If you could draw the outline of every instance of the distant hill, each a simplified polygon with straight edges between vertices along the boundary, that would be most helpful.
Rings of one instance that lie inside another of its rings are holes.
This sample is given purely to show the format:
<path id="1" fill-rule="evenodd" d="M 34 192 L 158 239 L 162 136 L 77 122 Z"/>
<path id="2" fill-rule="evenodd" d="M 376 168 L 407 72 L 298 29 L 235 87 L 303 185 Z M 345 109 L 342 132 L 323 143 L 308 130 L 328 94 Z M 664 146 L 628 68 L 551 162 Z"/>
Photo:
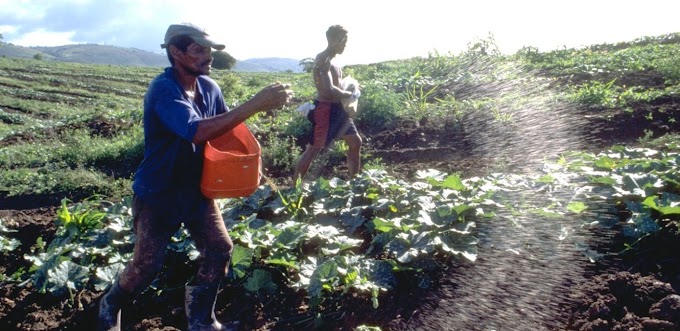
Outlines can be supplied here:
<path id="1" fill-rule="evenodd" d="M 127 48 L 109 45 L 87 44 L 79 44 L 49 47 L 24 47 L 6 43 L 0 43 L 0 56 L 28 58 L 38 57 L 44 60 L 67 62 L 129 66 L 139 66 L 164 67 L 170 65 L 165 54 L 154 53 L 134 48 Z M 302 72 L 302 68 L 299 65 L 299 60 L 283 58 L 257 58 L 238 61 L 232 71 L 247 72 L 283 72 L 287 71 Z"/>
<path id="2" fill-rule="evenodd" d="M 31 49 L 50 55 L 52 60 L 58 61 L 83 63 L 92 64 L 104 64 L 130 66 L 165 66 L 168 62 L 166 55 L 157 54 L 134 48 L 125 48 L 107 45 L 87 44 L 78 44 L 76 45 L 71 45 L 51 47 L 32 47 Z"/>
<path id="3" fill-rule="evenodd" d="M 299 60 L 284 58 L 257 58 L 240 61 L 238 61 L 233 69 L 234 71 L 249 72 L 277 72 L 281 71 L 302 72 L 302 69 L 299 64 Z"/>

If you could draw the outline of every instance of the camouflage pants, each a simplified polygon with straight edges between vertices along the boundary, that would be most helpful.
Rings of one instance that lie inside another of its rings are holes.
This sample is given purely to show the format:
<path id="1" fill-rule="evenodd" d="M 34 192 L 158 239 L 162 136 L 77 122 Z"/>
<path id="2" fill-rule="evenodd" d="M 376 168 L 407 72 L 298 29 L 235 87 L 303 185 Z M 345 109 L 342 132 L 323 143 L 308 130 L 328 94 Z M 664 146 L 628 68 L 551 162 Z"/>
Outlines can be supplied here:
<path id="1" fill-rule="evenodd" d="M 146 289 L 160 272 L 163 266 L 167 246 L 175 232 L 179 229 L 181 224 L 174 224 L 166 220 L 163 211 L 151 208 L 135 196 L 132 207 L 133 217 L 133 230 L 136 236 L 134 248 L 133 259 L 119 275 L 119 284 L 126 292 L 138 293 Z M 185 225 L 195 243 L 200 254 L 198 274 L 195 282 L 199 284 L 210 284 L 220 280 L 225 276 L 228 270 L 233 244 L 225 226 L 221 213 L 214 200 L 208 200 Z"/>

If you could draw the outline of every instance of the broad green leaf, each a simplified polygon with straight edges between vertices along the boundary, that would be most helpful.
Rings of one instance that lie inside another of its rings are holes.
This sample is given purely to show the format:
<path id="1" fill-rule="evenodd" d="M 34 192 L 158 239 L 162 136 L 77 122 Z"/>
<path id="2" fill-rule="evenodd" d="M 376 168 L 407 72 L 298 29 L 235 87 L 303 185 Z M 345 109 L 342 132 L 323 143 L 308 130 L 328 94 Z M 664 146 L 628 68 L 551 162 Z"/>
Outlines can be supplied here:
<path id="1" fill-rule="evenodd" d="M 427 212 L 432 211 L 436 209 L 436 206 L 434 202 L 432 197 L 428 196 L 420 196 L 415 199 L 417 203 L 421 210 Z M 403 202 L 405 203 L 401 203 L 402 206 L 408 206 L 408 202 Z"/>
<path id="2" fill-rule="evenodd" d="M 363 324 L 356 327 L 355 331 L 379 331 L 383 330 L 379 327 L 375 326 L 363 325 Z"/>
<path id="3" fill-rule="evenodd" d="M 542 208 L 538 208 L 530 210 L 531 213 L 539 215 L 548 218 L 563 218 L 564 216 L 561 212 L 549 209 L 548 207 L 544 207 Z"/>
<path id="4" fill-rule="evenodd" d="M 595 161 L 595 166 L 601 169 L 611 170 L 615 169 L 617 165 L 615 160 L 607 156 L 601 156 L 600 158 Z"/>
<path id="5" fill-rule="evenodd" d="M 13 238 L 8 238 L 4 236 L 0 235 L 0 253 L 3 252 L 12 251 L 14 250 L 21 245 L 20 241 Z"/>
<path id="6" fill-rule="evenodd" d="M 610 177 L 591 177 L 591 181 L 592 183 L 603 184 L 612 186 L 616 184 L 616 180 Z"/>
<path id="7" fill-rule="evenodd" d="M 658 199 L 658 197 L 654 196 L 650 197 L 647 197 L 642 203 L 643 205 L 651 208 L 657 210 L 659 209 L 659 207 L 657 203 Z"/>
<path id="8" fill-rule="evenodd" d="M 0 219 L 0 233 L 5 233 L 18 232 L 18 230 L 11 229 L 8 227 L 4 225 L 5 219 L 1 218 Z"/>
<path id="9" fill-rule="evenodd" d="M 476 261 L 478 252 L 477 243 L 477 239 L 469 235 L 463 235 L 453 232 L 437 236 L 443 250 L 454 254 L 458 254 L 462 256 L 466 259 L 472 262 Z"/>
<path id="10" fill-rule="evenodd" d="M 285 267 L 290 269 L 299 270 L 300 268 L 297 262 L 298 261 L 290 261 L 286 259 L 282 258 L 269 258 L 271 259 L 267 259 L 263 260 L 264 263 L 272 265 L 277 265 Z"/>
<path id="11" fill-rule="evenodd" d="M 447 188 L 459 191 L 465 190 L 465 186 L 459 176 L 454 175 L 450 175 L 442 182 L 441 182 L 436 185 L 445 188 Z"/>
<path id="12" fill-rule="evenodd" d="M 340 235 L 340 231 L 336 227 L 332 226 L 323 226 L 314 224 L 308 226 L 304 228 L 304 233 L 306 238 L 310 239 L 315 238 L 319 238 L 325 241 L 332 241 L 336 237 Z"/>
<path id="13" fill-rule="evenodd" d="M 373 283 L 377 285 L 382 289 L 391 289 L 397 286 L 397 279 L 393 272 L 392 267 L 389 263 L 383 260 L 365 260 L 365 262 L 368 266 L 369 272 L 368 271 L 369 276 L 368 279 Z"/>
<path id="14" fill-rule="evenodd" d="M 419 251 L 419 253 L 431 253 L 434 251 L 436 243 L 433 240 L 434 234 L 433 236 L 434 231 L 423 231 L 421 232 L 413 233 L 409 235 L 409 241 L 411 244 L 411 246 Z"/>
<path id="15" fill-rule="evenodd" d="M 451 205 L 446 204 L 448 205 L 441 205 L 437 206 L 436 210 L 437 216 L 442 217 L 440 218 L 446 217 L 452 215 L 453 210 L 451 206 Z"/>
<path id="16" fill-rule="evenodd" d="M 47 271 L 47 284 L 49 292 L 55 295 L 61 295 L 69 290 L 75 290 L 79 289 L 86 284 L 89 278 L 89 268 L 77 264 L 69 260 L 63 261 L 54 268 Z"/>
<path id="17" fill-rule="evenodd" d="M 416 220 L 420 225 L 424 225 L 428 227 L 435 226 L 435 225 L 430 216 L 425 210 L 420 210 L 418 213 L 418 218 L 417 216 Z"/>
<path id="18" fill-rule="evenodd" d="M 656 196 L 647 197 L 642 203 L 644 205 L 657 211 L 663 215 L 680 215 L 680 196 L 664 192 L 661 199 Z"/>
<path id="19" fill-rule="evenodd" d="M 245 276 L 247 271 L 251 267 L 254 253 L 253 249 L 246 248 L 239 245 L 235 245 L 232 250 L 231 263 L 231 267 L 237 279 L 241 279 Z"/>
<path id="20" fill-rule="evenodd" d="M 445 173 L 438 170 L 432 169 L 426 169 L 424 170 L 418 170 L 416 173 L 416 178 L 421 179 L 432 179 L 436 181 L 440 181 L 444 180 L 446 175 Z"/>
<path id="21" fill-rule="evenodd" d="M 665 206 L 663 207 L 659 207 L 658 211 L 663 215 L 680 215 L 680 206 L 667 207 Z"/>
<path id="22" fill-rule="evenodd" d="M 340 218 L 340 222 L 346 227 L 349 233 L 353 233 L 361 226 L 367 221 L 363 215 L 364 207 L 358 206 L 360 207 L 354 207 L 347 212 L 343 213 Z"/>
<path id="23" fill-rule="evenodd" d="M 624 226 L 623 230 L 625 237 L 636 238 L 640 238 L 643 236 L 659 231 L 660 227 L 654 218 L 652 217 L 650 208 L 641 202 L 633 201 L 628 201 L 626 204 L 627 208 L 633 213 Z"/>
<path id="24" fill-rule="evenodd" d="M 415 243 L 410 240 L 421 239 L 420 237 L 416 238 L 409 234 L 405 233 L 399 233 L 390 241 L 386 244 L 385 248 L 388 255 L 395 257 L 395 259 L 401 263 L 408 263 L 421 254 L 420 248 L 428 246 L 419 242 L 419 247 L 414 247 Z"/>
<path id="25" fill-rule="evenodd" d="M 417 191 L 426 191 L 430 189 L 431 187 L 431 185 L 427 183 L 423 182 L 415 182 L 413 183 L 412 184 L 412 189 L 413 189 Z"/>
<path id="26" fill-rule="evenodd" d="M 337 212 L 346 207 L 347 207 L 352 197 L 352 192 L 347 192 L 340 196 L 332 196 L 325 198 L 320 199 L 315 201 L 312 205 L 312 209 L 314 214 L 327 213 L 333 213 Z"/>
<path id="27" fill-rule="evenodd" d="M 272 278 L 271 273 L 265 270 L 261 269 L 254 269 L 252 276 L 248 277 L 243 287 L 248 291 L 257 293 L 258 292 L 263 291 L 267 293 L 273 293 L 278 288 L 277 285 L 272 282 Z"/>
<path id="28" fill-rule="evenodd" d="M 114 282 L 118 274 L 125 268 L 125 264 L 121 263 L 114 263 L 114 264 L 107 266 L 97 268 L 95 274 L 97 278 L 95 282 L 95 290 L 100 291 L 104 291 L 108 286 Z"/>
<path id="29" fill-rule="evenodd" d="M 381 196 L 377 193 L 369 193 L 365 195 L 366 198 L 372 200 L 376 200 Z"/>
<path id="30" fill-rule="evenodd" d="M 453 209 L 458 216 L 463 215 L 466 211 L 471 209 L 472 207 L 469 205 L 465 204 L 461 204 L 453 207 Z"/>
<path id="31" fill-rule="evenodd" d="M 324 289 L 328 289 L 336 285 L 339 280 L 338 265 L 334 260 L 330 260 L 323 263 L 316 268 L 311 276 L 309 285 L 308 292 L 311 297 L 320 297 Z"/>
<path id="32" fill-rule="evenodd" d="M 629 174 L 624 176 L 623 177 L 623 189 L 628 192 L 630 192 L 634 195 L 638 195 L 642 197 L 646 197 L 656 193 L 659 189 L 663 187 L 663 182 L 658 176 L 651 174 Z"/>
<path id="33" fill-rule="evenodd" d="M 575 213 L 580 213 L 587 209 L 587 206 L 582 202 L 570 202 L 567 206 L 567 210 L 568 210 Z"/>
<path id="34" fill-rule="evenodd" d="M 274 242 L 274 246 L 278 248 L 283 248 L 292 249 L 298 246 L 305 235 L 305 232 L 299 227 L 290 227 L 292 228 L 287 228 L 282 231 L 276 238 Z"/>
<path id="35" fill-rule="evenodd" d="M 369 223 L 374 230 L 374 231 L 379 232 L 388 232 L 398 227 L 398 226 L 393 223 L 381 218 L 376 217 L 372 220 Z"/>
<path id="36" fill-rule="evenodd" d="M 346 236 L 336 236 L 329 240 L 328 244 L 321 248 L 323 255 L 334 255 L 339 253 L 345 250 L 354 248 L 360 246 L 363 242 L 363 240 L 350 238 Z"/>
<path id="37" fill-rule="evenodd" d="M 541 183 L 548 184 L 553 183 L 555 182 L 555 178 L 552 175 L 548 174 L 549 175 L 545 175 L 537 179 L 536 182 Z"/>
<path id="38" fill-rule="evenodd" d="M 394 234 L 388 232 L 384 232 L 374 236 L 374 237 L 369 248 L 365 254 L 378 254 L 383 252 L 387 244 L 394 238 Z"/>

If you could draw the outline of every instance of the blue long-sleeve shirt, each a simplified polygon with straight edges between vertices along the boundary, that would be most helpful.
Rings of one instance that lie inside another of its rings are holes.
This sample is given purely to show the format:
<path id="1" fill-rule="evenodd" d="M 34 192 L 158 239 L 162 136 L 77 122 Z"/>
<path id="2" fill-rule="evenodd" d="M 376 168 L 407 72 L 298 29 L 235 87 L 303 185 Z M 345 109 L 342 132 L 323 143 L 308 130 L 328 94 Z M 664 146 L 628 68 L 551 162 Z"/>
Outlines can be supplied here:
<path id="1" fill-rule="evenodd" d="M 200 119 L 214 116 L 229 111 L 219 87 L 216 82 L 207 76 L 198 76 L 194 101 L 187 98 L 172 68 L 168 67 L 151 82 L 144 99 L 144 129 L 145 147 L 144 158 L 134 175 L 133 192 L 146 203 L 164 208 L 170 208 L 171 215 L 182 217 L 192 210 L 203 198 L 200 192 L 200 181 L 203 163 L 203 146 L 192 143 Z"/>

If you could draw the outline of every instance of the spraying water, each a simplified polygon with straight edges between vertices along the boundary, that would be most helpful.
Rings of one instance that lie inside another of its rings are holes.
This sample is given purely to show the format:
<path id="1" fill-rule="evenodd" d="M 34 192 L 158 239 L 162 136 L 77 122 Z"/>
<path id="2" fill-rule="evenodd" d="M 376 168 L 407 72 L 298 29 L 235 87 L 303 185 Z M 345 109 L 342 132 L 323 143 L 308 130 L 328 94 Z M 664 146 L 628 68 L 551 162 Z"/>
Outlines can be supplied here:
<path id="1" fill-rule="evenodd" d="M 390 328 L 398 330 L 561 330 L 564 324 L 563 310 L 570 299 L 569 294 L 573 286 L 584 280 L 584 275 L 598 253 L 592 249 L 601 240 L 607 240 L 608 234 L 599 234 L 595 237 L 582 225 L 606 218 L 615 218 L 607 210 L 606 206 L 589 206 L 589 212 L 578 216 L 555 219 L 538 214 L 525 212 L 528 206 L 549 205 L 552 200 L 576 201 L 585 197 L 565 187 L 562 192 L 558 187 L 549 194 L 540 191 L 540 185 L 526 185 L 527 182 L 513 181 L 513 175 L 536 178 L 542 176 L 545 158 L 556 158 L 563 152 L 587 149 L 595 139 L 590 133 L 595 131 L 575 107 L 558 100 L 548 81 L 515 72 L 516 78 L 478 84 L 473 87 L 452 86 L 458 97 L 487 97 L 497 101 L 492 108 L 466 114 L 462 120 L 469 157 L 488 160 L 498 179 L 504 181 L 511 190 L 504 192 L 504 198 L 515 211 L 500 212 L 494 219 L 478 221 L 479 257 L 475 263 L 454 262 L 430 296 L 422 299 L 423 304 Z M 490 67 L 482 63 L 467 68 L 473 72 L 483 71 Z M 459 161 L 453 158 L 449 162 Z"/>

